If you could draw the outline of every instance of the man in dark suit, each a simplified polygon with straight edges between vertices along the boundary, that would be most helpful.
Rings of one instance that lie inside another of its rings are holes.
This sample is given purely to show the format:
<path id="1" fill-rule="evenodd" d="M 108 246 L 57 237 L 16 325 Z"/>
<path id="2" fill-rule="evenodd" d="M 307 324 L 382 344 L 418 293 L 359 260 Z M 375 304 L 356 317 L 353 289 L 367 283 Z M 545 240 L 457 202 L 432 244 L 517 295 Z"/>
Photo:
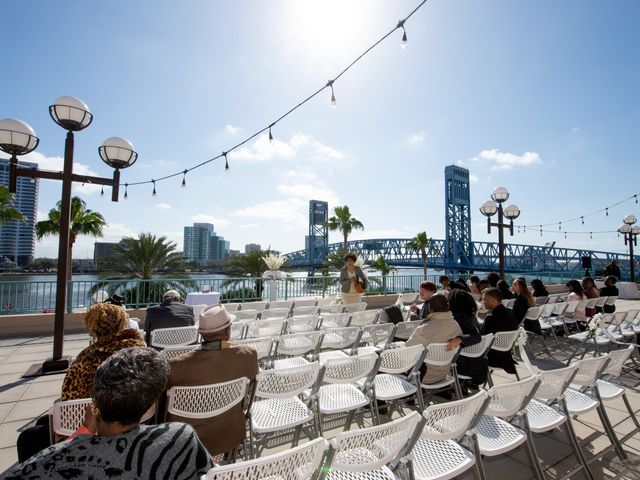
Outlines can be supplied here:
<path id="1" fill-rule="evenodd" d="M 181 295 L 175 290 L 169 290 L 163 294 L 163 302 L 159 305 L 154 306 L 147 308 L 145 324 L 145 340 L 150 346 L 151 336 L 151 331 L 160 328 L 166 328 L 192 326 L 195 324 L 194 313 L 192 307 L 181 303 Z"/>
<path id="2" fill-rule="evenodd" d="M 484 306 L 492 312 L 487 316 L 482 327 L 482 334 L 485 335 L 490 333 L 494 334 L 500 332 L 517 330 L 519 327 L 519 323 L 514 314 L 502 304 L 502 297 L 500 289 L 491 287 L 483 290 L 482 295 Z M 507 373 L 514 374 L 516 373 L 515 362 L 510 351 L 506 352 L 491 350 L 488 357 L 490 367 L 503 368 Z"/>

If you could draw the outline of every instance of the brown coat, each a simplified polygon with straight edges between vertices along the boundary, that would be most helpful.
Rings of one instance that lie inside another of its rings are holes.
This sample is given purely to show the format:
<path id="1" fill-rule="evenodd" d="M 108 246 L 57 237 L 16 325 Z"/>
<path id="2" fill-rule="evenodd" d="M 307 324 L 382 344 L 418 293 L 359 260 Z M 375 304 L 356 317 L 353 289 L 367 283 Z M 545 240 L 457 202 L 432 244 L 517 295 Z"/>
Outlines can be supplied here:
<path id="1" fill-rule="evenodd" d="M 258 372 L 257 354 L 254 348 L 246 346 L 229 346 L 227 342 L 223 342 L 222 349 L 214 350 L 197 350 L 179 356 L 170 360 L 171 370 L 167 388 L 174 386 L 194 386 L 225 382 L 242 377 L 246 377 L 253 382 Z M 246 437 L 245 417 L 240 403 L 228 411 L 217 417 L 205 419 L 189 419 L 174 415 L 168 415 L 167 420 L 187 423 L 193 426 L 205 447 L 212 456 L 229 451 L 239 446 Z"/>

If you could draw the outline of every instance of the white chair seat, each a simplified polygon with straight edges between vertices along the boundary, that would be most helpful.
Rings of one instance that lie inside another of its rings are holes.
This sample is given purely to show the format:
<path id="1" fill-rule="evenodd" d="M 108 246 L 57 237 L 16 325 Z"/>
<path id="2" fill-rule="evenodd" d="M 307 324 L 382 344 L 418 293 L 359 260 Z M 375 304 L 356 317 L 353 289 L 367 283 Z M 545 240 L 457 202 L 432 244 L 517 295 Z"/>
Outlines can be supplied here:
<path id="1" fill-rule="evenodd" d="M 568 410 L 571 415 L 580 415 L 588 412 L 598 407 L 599 402 L 589 396 L 571 388 L 566 389 L 564 394 Z"/>
<path id="2" fill-rule="evenodd" d="M 313 413 L 300 399 L 291 397 L 283 399 L 267 399 L 254 402 L 251 408 L 252 426 L 254 432 L 259 434 L 273 432 L 290 428 L 306 423 L 314 419 Z"/>
<path id="3" fill-rule="evenodd" d="M 388 374 L 377 374 L 374 380 L 375 390 L 375 395 L 378 400 L 387 401 L 393 400 L 406 397 L 415 394 L 417 390 L 417 387 L 404 379 L 394 375 Z"/>
<path id="4" fill-rule="evenodd" d="M 593 342 L 593 338 L 588 339 L 586 338 L 587 334 L 586 332 L 582 332 L 575 334 L 569 335 L 568 339 L 569 338 L 576 341 L 585 342 Z M 597 345 L 606 345 L 610 343 L 610 340 L 602 335 L 598 334 L 594 337 Z"/>
<path id="5" fill-rule="evenodd" d="M 451 385 L 455 382 L 455 380 L 451 375 L 447 375 L 447 377 L 441 381 L 436 383 L 428 384 L 421 383 L 421 387 L 424 389 L 439 389 Z"/>
<path id="6" fill-rule="evenodd" d="M 293 357 L 289 358 L 280 359 L 273 361 L 273 368 L 276 369 L 281 368 L 298 367 L 309 364 L 309 361 L 302 357 Z"/>
<path id="7" fill-rule="evenodd" d="M 376 470 L 365 472 L 358 472 L 356 473 L 344 471 L 329 470 L 328 479 L 333 480 L 394 480 L 397 478 L 388 467 L 385 466 Z"/>
<path id="8" fill-rule="evenodd" d="M 444 480 L 453 478 L 458 476 L 475 465 L 475 459 L 473 454 L 453 441 L 429 440 L 420 438 L 412 449 L 411 453 L 413 461 L 414 472 L 416 480 Z"/>
<path id="9" fill-rule="evenodd" d="M 604 380 L 599 379 L 597 382 L 598 389 L 602 400 L 611 400 L 621 396 L 625 393 L 625 389 L 621 386 L 614 384 Z"/>
<path id="10" fill-rule="evenodd" d="M 354 386 L 349 384 L 329 384 L 322 386 L 319 390 L 319 409 L 322 414 L 330 414 L 350 411 L 364 406 L 369 404 L 369 399 L 358 389 Z"/>
<path id="11" fill-rule="evenodd" d="M 538 401 L 539 400 L 532 399 L 528 404 L 526 409 L 531 431 L 537 433 L 541 433 L 553 430 L 563 424 L 566 420 L 566 416 L 554 408 Z"/>
<path id="12" fill-rule="evenodd" d="M 345 353 L 341 351 L 337 350 L 333 351 L 330 351 L 320 352 L 318 360 L 321 365 L 324 365 L 327 360 L 332 359 L 341 358 L 345 358 L 349 356 Z"/>
<path id="13" fill-rule="evenodd" d="M 482 416 L 476 427 L 480 450 L 483 455 L 490 456 L 494 456 L 509 452 L 526 441 L 526 435 L 522 430 L 499 418 L 492 416 Z"/>
<path id="14" fill-rule="evenodd" d="M 378 354 L 383 348 L 384 347 L 374 346 L 366 346 L 362 347 L 358 347 L 356 352 L 356 356 L 357 355 Z"/>

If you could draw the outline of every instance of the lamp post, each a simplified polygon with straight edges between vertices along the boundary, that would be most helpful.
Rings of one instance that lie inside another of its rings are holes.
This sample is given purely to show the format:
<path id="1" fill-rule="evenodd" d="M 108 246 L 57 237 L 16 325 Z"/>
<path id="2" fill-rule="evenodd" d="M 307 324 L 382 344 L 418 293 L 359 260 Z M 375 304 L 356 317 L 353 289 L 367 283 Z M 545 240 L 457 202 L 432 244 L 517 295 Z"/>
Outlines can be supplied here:
<path id="1" fill-rule="evenodd" d="M 32 129 L 26 123 L 16 120 L 4 120 L 0 122 L 0 148 L 11 155 L 9 189 L 11 193 L 15 193 L 18 176 L 58 180 L 62 181 L 60 229 L 54 324 L 54 336 L 53 355 L 42 364 L 41 372 L 63 371 L 68 368 L 70 357 L 63 357 L 65 301 L 67 292 L 68 282 L 67 276 L 70 271 L 68 251 L 70 233 L 71 193 L 73 182 L 90 183 L 112 187 L 112 201 L 118 202 L 120 169 L 129 167 L 137 160 L 137 154 L 129 141 L 118 137 L 109 137 L 98 150 L 102 160 L 114 169 L 113 179 L 85 175 L 73 174 L 74 132 L 82 130 L 91 124 L 93 116 L 84 102 L 73 97 L 64 96 L 57 99 L 48 109 L 53 120 L 67 131 L 64 154 L 64 164 L 62 172 L 56 172 L 18 167 L 16 155 L 22 155 L 34 150 L 39 142 Z"/>
<path id="2" fill-rule="evenodd" d="M 511 236 L 513 236 L 513 221 L 520 216 L 520 210 L 517 206 L 513 204 L 503 208 L 503 203 L 507 201 L 509 197 L 509 193 L 505 187 L 497 187 L 491 195 L 491 200 L 484 202 L 480 208 L 480 212 L 487 217 L 487 222 L 488 232 L 490 235 L 492 226 L 497 227 L 499 235 L 498 239 L 499 255 L 499 262 L 500 276 L 503 280 L 505 276 L 504 241 L 504 229 L 508 228 Z M 491 223 L 491 217 L 497 213 L 498 219 L 497 223 Z M 504 223 L 504 218 L 508 219 L 510 223 Z"/>
<path id="3" fill-rule="evenodd" d="M 638 219 L 633 215 L 628 215 L 623 220 L 624 223 L 618 228 L 618 232 L 624 235 L 625 245 L 629 245 L 630 267 L 630 276 L 631 282 L 635 282 L 635 277 L 634 252 L 633 247 L 637 245 L 637 237 L 640 232 L 640 225 L 635 225 Z"/>

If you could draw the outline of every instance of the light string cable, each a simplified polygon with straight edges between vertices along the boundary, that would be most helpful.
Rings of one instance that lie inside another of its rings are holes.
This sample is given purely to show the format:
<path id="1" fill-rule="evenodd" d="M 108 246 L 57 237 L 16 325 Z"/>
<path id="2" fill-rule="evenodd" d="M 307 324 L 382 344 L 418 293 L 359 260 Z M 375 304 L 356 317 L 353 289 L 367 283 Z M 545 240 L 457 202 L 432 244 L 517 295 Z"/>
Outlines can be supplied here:
<path id="1" fill-rule="evenodd" d="M 287 117 L 314 98 L 326 89 L 329 88 L 332 94 L 332 103 L 336 103 L 333 88 L 334 83 L 355 65 L 359 61 L 381 43 L 399 29 L 403 29 L 403 34 L 401 46 L 406 47 L 406 37 L 405 22 L 411 18 L 428 0 L 422 0 L 406 17 L 401 20 L 388 32 L 363 52 L 336 76 L 321 87 L 263 128 L 257 131 L 240 142 L 224 151 L 220 154 L 186 169 L 183 169 L 171 174 L 145 181 L 131 182 L 122 183 L 126 193 L 129 187 L 148 184 L 153 184 L 155 196 L 156 192 L 156 184 L 162 181 L 183 175 L 182 187 L 186 187 L 186 175 L 191 171 L 204 166 L 217 160 L 224 158 L 225 162 L 225 170 L 229 171 L 228 162 L 228 155 L 235 150 L 244 145 L 266 131 L 268 131 L 270 140 L 272 139 L 271 129 L 278 123 Z M 129 196 L 125 194 L 125 199 Z"/>
<path id="2" fill-rule="evenodd" d="M 557 225 L 559 229 L 553 232 L 563 231 L 561 225 L 568 223 L 580 221 L 583 226 L 585 223 L 584 219 L 598 214 L 605 213 L 605 216 L 609 217 L 609 210 L 633 199 L 637 205 L 640 193 L 636 193 L 611 205 L 589 213 L 568 219 L 540 224 L 520 225 L 513 225 L 520 229 L 524 229 L 529 228 L 538 230 L 544 227 Z M 568 233 L 591 233 L 587 231 L 588 232 L 565 232 Z"/>

